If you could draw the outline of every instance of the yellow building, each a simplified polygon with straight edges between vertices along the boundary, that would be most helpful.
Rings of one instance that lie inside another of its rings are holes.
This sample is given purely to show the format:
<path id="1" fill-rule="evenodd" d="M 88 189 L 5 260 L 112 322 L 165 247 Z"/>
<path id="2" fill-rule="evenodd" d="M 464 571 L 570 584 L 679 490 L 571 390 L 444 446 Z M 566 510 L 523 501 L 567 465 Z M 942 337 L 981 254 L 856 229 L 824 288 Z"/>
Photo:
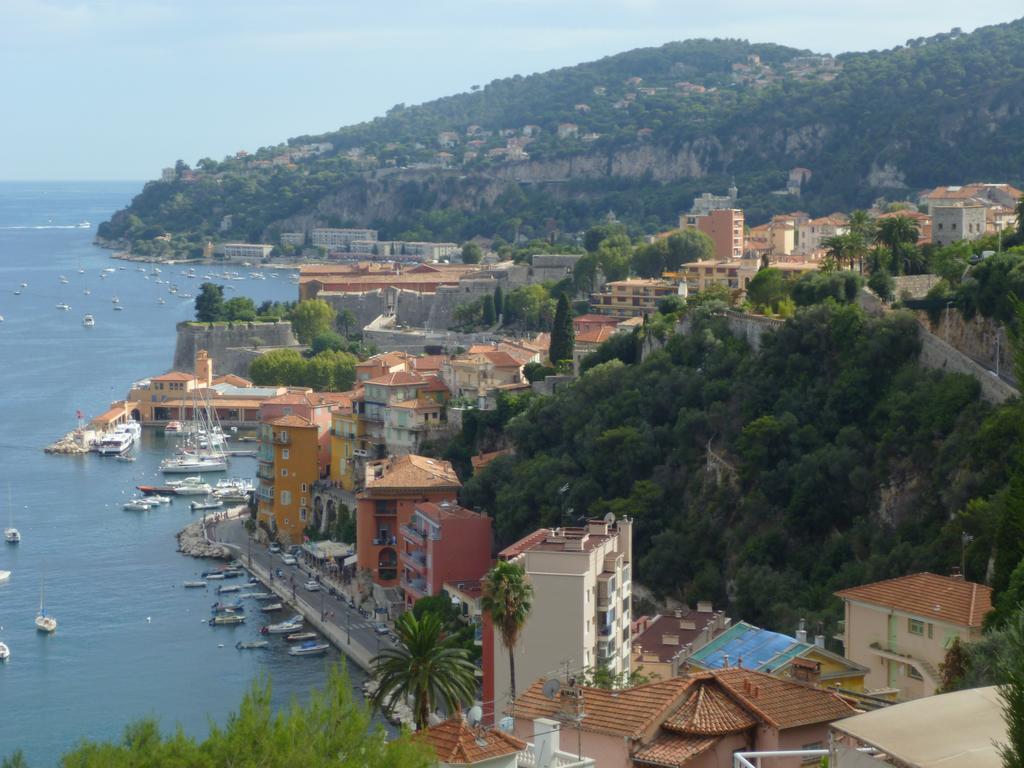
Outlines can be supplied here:
<path id="1" fill-rule="evenodd" d="M 362 462 L 356 460 L 366 456 L 368 451 L 365 428 L 365 424 L 359 413 L 354 408 L 347 412 L 335 412 L 332 417 L 331 434 L 331 457 L 329 473 L 330 478 L 339 482 L 346 491 L 354 491 L 357 487 L 357 479 L 362 471 Z"/>
<path id="2" fill-rule="evenodd" d="M 304 527 L 309 524 L 312 486 L 319 477 L 318 457 L 319 449 L 319 428 L 307 419 L 294 415 L 287 415 L 261 424 L 260 435 L 257 499 L 258 503 L 257 519 L 267 524 L 276 534 L 279 541 L 286 545 L 303 543 Z"/>
<path id="3" fill-rule="evenodd" d="M 654 279 L 634 279 L 607 282 L 604 292 L 591 294 L 591 306 L 594 313 L 624 318 L 655 315 L 659 301 L 676 294 L 676 287 L 666 281 Z"/>

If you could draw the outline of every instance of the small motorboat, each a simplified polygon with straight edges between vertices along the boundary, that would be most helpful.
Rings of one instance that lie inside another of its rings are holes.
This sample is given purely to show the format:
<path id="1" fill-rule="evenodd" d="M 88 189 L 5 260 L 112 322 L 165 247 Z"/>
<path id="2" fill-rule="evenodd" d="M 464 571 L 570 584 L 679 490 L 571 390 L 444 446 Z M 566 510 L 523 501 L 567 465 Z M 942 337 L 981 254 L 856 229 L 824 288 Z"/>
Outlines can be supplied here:
<path id="1" fill-rule="evenodd" d="M 314 640 L 305 642 L 301 645 L 290 648 L 288 653 L 292 656 L 301 656 L 322 655 L 331 647 L 325 643 L 319 643 Z"/>
<path id="2" fill-rule="evenodd" d="M 151 501 L 156 504 L 170 504 L 172 501 L 171 497 L 163 495 L 157 494 L 151 494 L 146 497 L 147 500 Z M 129 457 L 133 462 L 135 457 Z"/>
<path id="3" fill-rule="evenodd" d="M 298 615 L 284 622 L 265 626 L 260 630 L 262 634 L 291 634 L 302 629 L 304 618 Z"/>
<path id="4" fill-rule="evenodd" d="M 281 602 L 275 602 L 260 607 L 260 611 L 265 613 L 269 613 L 278 611 L 283 610 L 284 606 Z"/>
<path id="5" fill-rule="evenodd" d="M 130 463 L 136 461 L 136 457 L 121 454 L 115 456 L 115 460 Z"/>
<path id="6" fill-rule="evenodd" d="M 224 576 L 223 572 L 215 572 L 206 574 L 204 578 L 208 580 L 223 580 Z"/>
<path id="7" fill-rule="evenodd" d="M 269 641 L 263 640 L 259 640 L 255 641 L 240 641 L 235 645 L 236 649 L 242 650 L 249 649 L 260 649 L 269 647 Z"/>
<path id="8" fill-rule="evenodd" d="M 208 582 L 200 580 L 191 580 L 189 581 L 185 581 L 183 585 L 186 588 L 205 588 Z"/>
<path id="9" fill-rule="evenodd" d="M 62 275 L 58 277 L 61 284 L 69 284 L 69 279 L 65 276 Z"/>
<path id="10" fill-rule="evenodd" d="M 240 577 L 244 575 L 244 571 L 240 570 L 236 568 L 228 568 L 222 571 L 226 579 L 232 579 Z"/>
<path id="11" fill-rule="evenodd" d="M 296 633 L 290 634 L 285 637 L 286 642 L 290 643 L 299 642 L 304 642 L 317 639 L 317 635 L 312 632 L 300 632 Z"/>
<path id="12" fill-rule="evenodd" d="M 146 499 L 131 499 L 123 505 L 123 509 L 127 511 L 149 511 L 154 504 L 149 503 Z"/>
<path id="13" fill-rule="evenodd" d="M 218 500 L 206 501 L 195 501 L 191 502 L 190 507 L 193 511 L 210 510 L 222 508 L 224 506 L 223 501 L 216 499 Z"/>
<path id="14" fill-rule="evenodd" d="M 164 428 L 164 433 L 179 433 L 183 431 L 182 425 L 180 421 L 176 420 L 172 420 L 167 423 Z"/>
<path id="15" fill-rule="evenodd" d="M 276 594 L 269 592 L 255 592 L 253 593 L 247 593 L 246 596 L 252 598 L 256 600 L 266 600 L 276 598 Z"/>
<path id="16" fill-rule="evenodd" d="M 56 303 L 56 308 L 63 311 L 68 311 L 71 309 L 70 305 L 69 305 L 65 303 L 58 303 L 57 305 Z"/>
<path id="17" fill-rule="evenodd" d="M 8 646 L 4 643 L 0 641 L 0 662 L 6 662 L 10 657 L 10 651 Z"/>
<path id="18" fill-rule="evenodd" d="M 113 306 L 114 311 L 123 311 L 124 309 L 123 305 L 118 304 Z"/>
<path id="19" fill-rule="evenodd" d="M 233 603 L 219 602 L 215 603 L 210 607 L 213 614 L 222 613 L 240 612 L 244 609 L 242 603 L 240 600 Z"/>
<path id="20" fill-rule="evenodd" d="M 86 314 L 83 318 L 83 327 L 91 327 L 95 326 L 95 321 L 94 317 L 90 314 Z"/>
<path id="21" fill-rule="evenodd" d="M 9 527 L 4 530 L 4 537 L 6 542 L 14 544 L 20 543 L 21 539 L 21 535 L 17 528 Z"/>
<path id="22" fill-rule="evenodd" d="M 211 626 L 223 626 L 238 625 L 244 623 L 246 618 L 243 614 L 235 613 L 226 613 L 211 617 L 208 623 Z"/>
<path id="23" fill-rule="evenodd" d="M 242 588 L 238 585 L 223 585 L 218 588 L 218 594 L 224 594 L 228 593 L 239 592 Z"/>
<path id="24" fill-rule="evenodd" d="M 0 584 L 4 583 L 8 581 L 11 575 L 11 571 L 5 570 L 0 570 Z"/>

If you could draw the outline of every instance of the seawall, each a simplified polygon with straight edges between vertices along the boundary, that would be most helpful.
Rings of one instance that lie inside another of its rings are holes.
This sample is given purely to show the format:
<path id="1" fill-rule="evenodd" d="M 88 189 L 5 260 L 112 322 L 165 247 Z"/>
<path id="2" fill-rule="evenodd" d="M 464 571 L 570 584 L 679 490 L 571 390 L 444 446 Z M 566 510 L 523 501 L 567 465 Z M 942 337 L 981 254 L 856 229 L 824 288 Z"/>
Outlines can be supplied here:
<path id="1" fill-rule="evenodd" d="M 180 323 L 177 327 L 177 338 L 173 364 L 173 370 L 193 371 L 195 354 L 198 349 L 205 349 L 213 360 L 215 376 L 229 373 L 248 378 L 249 365 L 256 356 L 270 349 L 281 348 L 302 349 L 293 335 L 290 321 L 274 322 L 243 322 L 216 324 Z"/>

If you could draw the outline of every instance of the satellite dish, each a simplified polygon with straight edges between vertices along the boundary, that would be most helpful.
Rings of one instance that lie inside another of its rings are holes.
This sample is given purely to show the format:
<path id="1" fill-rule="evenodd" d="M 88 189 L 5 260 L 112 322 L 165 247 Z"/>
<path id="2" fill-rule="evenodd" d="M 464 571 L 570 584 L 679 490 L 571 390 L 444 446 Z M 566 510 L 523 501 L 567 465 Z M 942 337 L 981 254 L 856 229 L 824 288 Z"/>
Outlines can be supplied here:
<path id="1" fill-rule="evenodd" d="M 499 729 L 503 731 L 508 733 L 512 733 L 514 729 L 514 719 L 510 716 L 505 716 L 500 720 L 499 725 Z"/>
<path id="2" fill-rule="evenodd" d="M 616 521 L 616 517 L 613 512 L 609 512 L 603 518 L 604 522 L 608 525 L 613 525 Z"/>
<path id="3" fill-rule="evenodd" d="M 561 689 L 561 681 L 557 678 L 551 678 L 545 682 L 542 691 L 547 698 L 552 699 L 558 695 Z"/>
<path id="4" fill-rule="evenodd" d="M 467 718 L 470 724 L 476 725 L 482 720 L 483 714 L 482 706 L 475 705 L 469 709 L 467 714 Z"/>

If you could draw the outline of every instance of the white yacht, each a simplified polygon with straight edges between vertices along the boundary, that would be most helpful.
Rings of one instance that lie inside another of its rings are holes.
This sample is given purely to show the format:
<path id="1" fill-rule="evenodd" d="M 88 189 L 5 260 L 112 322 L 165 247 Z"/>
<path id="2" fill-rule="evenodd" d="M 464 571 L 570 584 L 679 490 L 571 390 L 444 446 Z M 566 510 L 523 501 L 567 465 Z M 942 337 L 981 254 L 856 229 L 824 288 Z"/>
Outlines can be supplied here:
<path id="1" fill-rule="evenodd" d="M 0 662 L 7 661 L 10 657 L 10 651 L 8 646 L 2 642 L 0 642 Z"/>
<path id="2" fill-rule="evenodd" d="M 65 276 L 61 275 L 59 278 L 61 284 L 69 284 L 69 279 Z"/>
<path id="3" fill-rule="evenodd" d="M 83 318 L 83 326 L 87 327 L 91 327 L 95 326 L 95 321 L 94 317 L 90 314 L 86 314 Z"/>
<path id="4" fill-rule="evenodd" d="M 0 584 L 7 582 L 10 578 L 11 572 L 6 570 L 0 570 Z"/>
<path id="5" fill-rule="evenodd" d="M 97 452 L 101 455 L 112 455 L 117 456 L 126 452 L 141 436 L 141 426 L 136 422 L 132 421 L 125 424 L 119 425 L 112 431 L 103 436 L 98 445 Z"/>
<path id="6" fill-rule="evenodd" d="M 149 511 L 154 506 L 159 504 L 155 502 L 151 503 L 147 500 L 138 498 L 134 498 L 123 504 L 123 509 L 127 511 Z"/>
<path id="7" fill-rule="evenodd" d="M 65 303 L 58 303 L 57 305 L 56 303 L 56 308 L 63 311 L 68 311 L 71 309 L 70 305 L 69 305 Z"/>
<path id="8" fill-rule="evenodd" d="M 180 481 L 175 482 L 173 481 L 168 483 L 177 495 L 197 496 L 200 495 L 205 496 L 211 494 L 214 489 L 207 483 L 202 481 L 201 477 L 190 477 Z"/>
<path id="9" fill-rule="evenodd" d="M 163 460 L 160 465 L 161 471 L 166 474 L 186 474 L 196 472 L 218 472 L 227 470 L 227 461 L 226 457 L 214 455 L 206 456 L 201 456 L 190 454 L 180 456 L 170 457 Z"/>
<path id="10" fill-rule="evenodd" d="M 77 228 L 82 229 L 90 229 L 92 225 L 89 221 L 83 220 L 77 224 Z"/>

